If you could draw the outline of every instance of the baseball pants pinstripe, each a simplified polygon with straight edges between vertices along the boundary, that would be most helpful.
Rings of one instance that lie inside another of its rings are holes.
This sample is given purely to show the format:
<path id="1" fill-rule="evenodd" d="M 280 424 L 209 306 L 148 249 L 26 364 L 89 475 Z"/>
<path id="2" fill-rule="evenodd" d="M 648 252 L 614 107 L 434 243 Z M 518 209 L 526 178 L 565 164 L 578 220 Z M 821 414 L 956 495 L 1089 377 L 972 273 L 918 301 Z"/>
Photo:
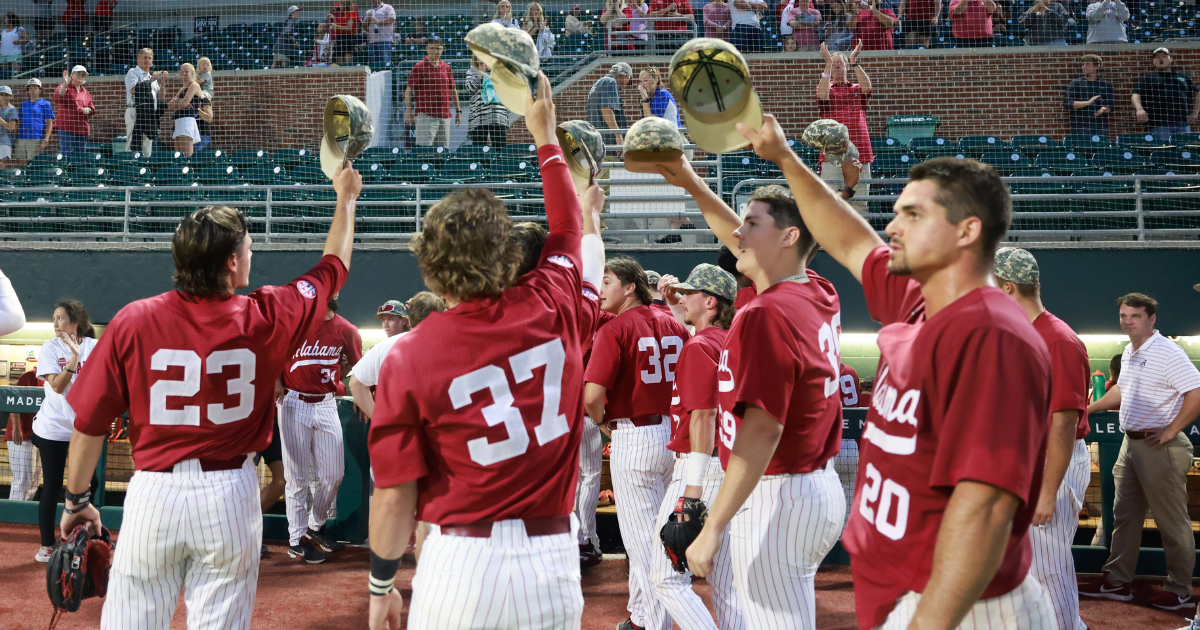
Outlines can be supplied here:
<path id="1" fill-rule="evenodd" d="M 764 476 L 731 522 L 730 539 L 735 584 L 747 629 L 765 629 L 815 630 L 815 574 L 820 563 L 840 537 L 846 509 L 842 490 L 831 460 L 823 469 L 805 474 Z"/>
<path id="2" fill-rule="evenodd" d="M 674 621 L 684 630 L 706 629 L 711 630 L 744 630 L 745 626 L 733 583 L 728 531 L 726 531 L 722 545 L 714 559 L 713 570 L 706 579 L 712 590 L 713 603 L 717 620 L 716 624 L 704 603 L 692 588 L 692 573 L 680 574 L 674 571 L 667 555 L 659 534 L 672 513 L 685 488 L 686 457 L 676 457 L 673 476 L 668 486 L 655 523 L 654 554 L 651 577 L 655 592 Z M 701 498 L 708 507 L 714 502 L 724 477 L 719 458 L 713 456 L 706 474 Z"/>
<path id="3" fill-rule="evenodd" d="M 839 452 L 833 459 L 834 467 L 840 481 L 847 506 L 853 505 L 853 501 L 859 458 L 858 444 L 852 439 L 842 439 Z M 845 517 L 843 521 L 843 530 L 848 522 L 849 512 L 847 508 Z"/>
<path id="4" fill-rule="evenodd" d="M 1031 574 L 1016 589 L 1004 595 L 977 601 L 960 624 L 957 630 L 1054 630 L 1058 628 L 1050 602 L 1043 588 Z M 907 630 L 915 613 L 921 594 L 910 591 L 896 601 L 896 606 L 878 630 Z"/>
<path id="5" fill-rule="evenodd" d="M 102 630 L 166 630 L 170 625 L 182 587 L 189 630 L 249 629 L 256 591 L 262 533 L 258 478 L 251 460 L 238 470 L 203 472 L 197 460 L 187 460 L 176 465 L 173 472 L 136 472 L 130 481 L 124 505 L 124 518 L 111 569 L 107 597 L 103 606 L 101 626 Z"/>
<path id="6" fill-rule="evenodd" d="M 660 535 L 655 528 L 655 521 L 674 469 L 673 455 L 666 447 L 671 432 L 667 420 L 657 425 L 638 427 L 627 419 L 615 420 L 610 451 L 610 464 L 616 501 L 619 528 L 628 559 L 630 596 L 628 608 L 633 623 L 649 630 L 669 630 L 672 622 L 652 588 L 650 578 L 655 549 L 654 542 Z"/>
<path id="7" fill-rule="evenodd" d="M 335 401 L 331 398 L 319 403 L 309 403 L 299 400 L 294 392 L 289 392 L 283 400 L 280 425 L 286 486 L 285 497 L 291 546 L 298 545 L 309 529 L 320 530 L 330 515 L 330 509 L 344 475 L 344 456 L 342 431 Z M 310 483 L 310 469 L 315 476 L 316 484 Z"/>
<path id="8" fill-rule="evenodd" d="M 1078 517 L 1091 476 L 1091 460 L 1085 441 L 1080 439 L 1075 441 L 1072 458 L 1062 484 L 1058 489 L 1054 514 L 1050 523 L 1039 527 L 1030 527 L 1029 532 L 1033 554 L 1030 574 L 1042 585 L 1048 596 L 1060 630 L 1086 630 L 1086 626 L 1079 617 L 1079 598 L 1077 578 L 1071 549 L 1078 525 Z"/>
<path id="9" fill-rule="evenodd" d="M 585 416 L 583 436 L 580 447 L 580 470 L 577 485 L 575 510 L 580 522 L 578 545 L 587 545 L 590 541 L 598 552 L 600 549 L 596 523 L 596 516 L 602 469 L 602 440 L 600 428 Z"/>
<path id="10" fill-rule="evenodd" d="M 21 444 L 9 441 L 7 445 L 9 466 L 12 473 L 12 481 L 10 487 L 9 500 L 31 501 L 39 487 L 38 479 L 41 475 L 40 458 L 35 447 L 30 440 L 24 440 Z"/>
<path id="11" fill-rule="evenodd" d="M 407 628 L 411 630 L 493 630 L 579 630 L 584 606 L 575 532 L 546 536 L 528 537 L 520 520 L 508 520 L 494 523 L 491 538 L 473 538 L 441 535 L 439 526 L 431 525 L 421 555 L 426 560 L 417 564 Z M 578 530 L 578 518 L 572 518 L 572 530 Z"/>

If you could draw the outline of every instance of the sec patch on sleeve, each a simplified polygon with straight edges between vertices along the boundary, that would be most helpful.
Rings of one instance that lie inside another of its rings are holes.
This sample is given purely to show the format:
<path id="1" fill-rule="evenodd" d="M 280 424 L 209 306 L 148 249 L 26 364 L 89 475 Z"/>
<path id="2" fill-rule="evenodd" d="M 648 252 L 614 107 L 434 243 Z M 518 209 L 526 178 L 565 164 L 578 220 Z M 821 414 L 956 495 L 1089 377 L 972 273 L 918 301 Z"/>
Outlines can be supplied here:
<path id="1" fill-rule="evenodd" d="M 317 292 L 314 286 L 306 280 L 301 280 L 296 283 L 297 289 L 304 298 L 309 299 L 315 299 L 317 295 Z"/>

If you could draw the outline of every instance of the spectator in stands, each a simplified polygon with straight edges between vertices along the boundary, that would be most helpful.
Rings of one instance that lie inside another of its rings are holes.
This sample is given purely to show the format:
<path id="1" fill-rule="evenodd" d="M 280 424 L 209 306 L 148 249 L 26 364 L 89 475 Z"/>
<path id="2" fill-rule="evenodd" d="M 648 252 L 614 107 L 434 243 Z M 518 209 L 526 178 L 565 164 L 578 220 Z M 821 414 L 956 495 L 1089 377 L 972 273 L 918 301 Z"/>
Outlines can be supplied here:
<path id="1" fill-rule="evenodd" d="M 610 68 L 608 74 L 597 80 L 589 90 L 587 101 L 588 120 L 597 130 L 610 129 L 627 129 L 628 125 L 623 109 L 623 101 L 620 94 L 620 89 L 628 86 L 632 76 L 632 68 L 627 62 L 616 62 Z M 623 136 L 618 133 L 615 137 L 615 144 L 623 144 Z M 607 144 L 614 135 L 602 134 Z"/>
<path id="2" fill-rule="evenodd" d="M 1130 16 L 1130 12 L 1123 0 L 1101 0 L 1088 5 L 1086 15 L 1089 25 L 1087 39 L 1087 44 L 1123 43 L 1128 41 L 1125 24 Z"/>
<path id="3" fill-rule="evenodd" d="M 515 28 L 521 28 L 519 22 L 512 11 L 512 6 L 510 0 L 500 0 L 497 4 L 496 10 L 492 22 L 506 27 Z"/>
<path id="4" fill-rule="evenodd" d="M 591 34 L 592 20 L 584 20 L 581 6 L 576 3 L 566 17 L 565 21 L 564 34 L 568 35 L 579 34 Z"/>
<path id="5" fill-rule="evenodd" d="M 942 0 L 900 0 L 898 11 L 898 18 L 901 22 L 906 44 L 911 47 L 930 48 L 932 37 L 936 32 L 942 8 Z"/>
<path id="6" fill-rule="evenodd" d="M 41 97 L 42 83 L 38 78 L 30 78 L 26 87 L 28 98 L 20 104 L 19 113 L 20 127 L 13 157 L 19 162 L 26 163 L 47 148 L 53 131 L 55 115 L 51 104 Z"/>
<path id="7" fill-rule="evenodd" d="M 198 97 L 197 120 L 196 120 L 200 141 L 193 146 L 194 154 L 206 149 L 211 146 L 212 140 L 211 126 L 214 116 L 213 108 L 210 100 L 203 97 L 203 91 Z"/>
<path id="8" fill-rule="evenodd" d="M 657 68 L 650 66 L 640 71 L 638 89 L 640 97 L 643 117 L 655 116 L 665 119 L 678 129 L 680 122 L 678 105 L 670 92 L 663 86 L 660 73 Z"/>
<path id="9" fill-rule="evenodd" d="M 1098 77 L 1102 66 L 1102 58 L 1094 54 L 1085 54 L 1082 59 L 1082 76 L 1071 81 L 1066 90 L 1064 104 L 1068 112 L 1072 134 L 1098 135 L 1107 138 L 1109 133 L 1111 108 L 1115 105 L 1113 85 L 1108 81 Z"/>
<path id="10" fill-rule="evenodd" d="M 600 18 L 601 25 L 606 27 L 609 48 L 633 50 L 633 46 L 627 43 L 633 39 L 630 34 L 630 21 L 634 14 L 633 10 L 625 0 L 606 0 L 606 7 Z"/>
<path id="11" fill-rule="evenodd" d="M 8 168 L 13 156 L 13 147 L 19 122 L 19 110 L 12 104 L 13 90 L 7 85 L 0 85 L 0 168 Z"/>
<path id="12" fill-rule="evenodd" d="M 299 46 L 295 33 L 296 21 L 300 14 L 300 7 L 293 5 L 288 8 L 287 16 L 280 26 L 277 35 L 273 51 L 274 62 L 271 68 L 278 68 L 292 65 L 291 57 Z"/>
<path id="13" fill-rule="evenodd" d="M 144 157 L 150 156 L 152 151 L 152 140 L 144 137 L 139 144 L 135 144 L 135 130 L 137 115 L 135 92 L 137 85 L 143 82 L 150 82 L 149 92 L 153 99 L 152 112 L 157 106 L 157 97 L 161 90 L 162 84 L 167 75 L 167 71 L 161 71 L 151 74 L 150 70 L 153 64 L 154 56 L 153 50 L 149 48 L 143 48 L 138 53 L 136 65 L 128 70 L 125 76 L 126 100 L 125 122 L 127 138 L 126 151 L 135 151 L 135 146 L 139 146 Z"/>
<path id="14" fill-rule="evenodd" d="M 656 47 L 663 48 L 668 48 L 673 52 L 681 44 L 690 39 L 693 31 L 694 12 L 689 0 L 650 0 L 648 16 L 654 18 L 671 18 L 652 21 L 652 28 L 655 32 Z"/>
<path id="15" fill-rule="evenodd" d="M 34 26 L 38 40 L 44 40 L 48 38 L 52 35 L 55 25 L 55 11 L 53 5 L 53 0 L 32 0 L 36 6 L 36 13 L 34 19 Z"/>
<path id="16" fill-rule="evenodd" d="M 636 49 L 645 49 L 649 38 L 648 31 L 648 21 L 640 18 L 648 17 L 649 13 L 649 8 L 648 3 L 643 0 L 633 0 L 627 4 L 632 14 L 632 18 L 629 23 L 630 37 Z"/>
<path id="17" fill-rule="evenodd" d="M 850 140 L 859 150 L 859 161 L 862 166 L 861 179 L 871 178 L 871 165 L 873 157 L 865 113 L 870 101 L 872 86 L 871 80 L 858 61 L 858 56 L 863 46 L 861 40 L 848 57 L 840 52 L 831 53 L 824 44 L 820 50 L 826 66 L 817 87 L 818 110 L 821 118 L 836 120 L 847 127 Z M 838 180 L 843 178 L 842 168 L 822 160 L 820 174 L 823 179 Z M 869 194 L 869 184 L 861 183 L 854 187 L 855 196 Z M 851 83 L 848 79 L 848 73 L 852 68 L 857 82 Z"/>
<path id="18" fill-rule="evenodd" d="M 465 79 L 465 91 L 469 98 L 468 138 L 474 144 L 495 147 L 503 147 L 507 142 L 507 133 L 511 123 L 508 109 L 502 104 L 495 91 L 492 81 L 487 75 L 489 68 L 477 58 L 473 56 Z"/>
<path id="19" fill-rule="evenodd" d="M 830 0 L 830 10 L 823 21 L 822 36 L 823 45 L 831 51 L 841 51 L 850 49 L 855 34 L 849 27 L 849 21 L 850 11 L 842 0 Z"/>
<path id="20" fill-rule="evenodd" d="M 523 26 L 524 30 L 528 33 L 534 41 L 541 59 L 545 59 L 552 56 L 556 40 L 545 16 L 542 5 L 536 2 L 531 2 L 527 8 Z"/>
<path id="21" fill-rule="evenodd" d="M 1033 5 L 1023 14 L 1018 19 L 1018 23 L 1026 28 L 1026 36 L 1025 40 L 1028 45 L 1067 45 L 1066 36 L 1066 28 L 1070 17 L 1066 8 L 1056 0 L 1035 0 Z"/>
<path id="22" fill-rule="evenodd" d="M 733 0 L 730 6 L 731 20 L 732 24 L 731 41 L 738 50 L 744 54 L 761 52 L 762 47 L 762 30 L 759 13 L 768 10 L 768 5 L 760 0 Z"/>
<path id="23" fill-rule="evenodd" d="M 330 65 L 332 61 L 332 24 L 325 22 L 318 25 L 316 38 L 314 38 L 314 48 L 312 56 L 309 61 L 308 66 L 321 67 Z"/>
<path id="24" fill-rule="evenodd" d="M 69 42 L 73 45 L 77 45 L 82 43 L 87 22 L 87 15 L 86 0 L 66 0 L 66 9 L 62 17 L 62 22 L 66 27 L 68 32 Z"/>
<path id="25" fill-rule="evenodd" d="M 42 344 L 37 363 L 37 377 L 45 381 L 45 393 L 42 405 L 32 424 L 32 442 L 38 450 L 43 467 L 43 489 L 38 510 L 38 518 L 41 546 L 35 558 L 38 562 L 48 562 L 51 550 L 55 543 L 56 509 L 63 487 L 63 478 L 67 460 L 75 415 L 65 398 L 71 386 L 96 345 L 95 333 L 86 309 L 78 300 L 67 299 L 57 302 L 53 314 L 53 326 L 55 338 Z M 90 490 L 94 492 L 99 482 L 93 473 Z"/>
<path id="26" fill-rule="evenodd" d="M 90 119 L 95 112 L 95 108 L 91 94 L 84 86 L 88 73 L 83 65 L 75 65 L 70 72 L 64 70 L 62 74 L 63 81 L 54 93 L 54 100 L 58 110 L 57 122 L 60 153 L 69 158 L 80 156 L 86 153 L 88 140 L 91 132 Z"/>
<path id="27" fill-rule="evenodd" d="M 94 10 L 94 28 L 97 33 L 106 32 L 112 30 L 114 12 L 119 0 L 97 0 Z"/>
<path id="28" fill-rule="evenodd" d="M 368 40 L 369 64 L 373 70 L 383 70 L 391 60 L 395 33 L 396 13 L 393 7 L 380 0 L 372 0 L 374 8 L 367 11 L 363 21 Z"/>
<path id="29" fill-rule="evenodd" d="M 413 22 L 413 32 L 405 38 L 405 44 L 418 45 L 425 46 L 428 42 L 428 37 L 426 25 L 424 20 L 419 19 Z"/>
<path id="30" fill-rule="evenodd" d="M 40 459 L 31 441 L 33 435 L 32 428 L 34 413 L 9 413 L 5 434 L 10 469 L 13 477 L 10 487 L 9 500 L 32 501 L 40 485 Z M 35 371 L 27 371 L 17 380 L 16 387 L 38 387 L 43 385 L 38 379 Z"/>
<path id="31" fill-rule="evenodd" d="M 203 56 L 197 60 L 196 68 L 197 74 L 197 81 L 200 85 L 200 97 L 209 101 L 213 100 L 215 92 L 212 74 L 212 64 L 210 58 Z"/>
<path id="32" fill-rule="evenodd" d="M 993 25 L 991 17 L 997 10 L 997 3 L 993 0 L 951 0 L 949 7 L 949 12 L 955 45 L 960 48 L 989 47 L 993 46 Z"/>
<path id="33" fill-rule="evenodd" d="M 14 76 L 21 71 L 24 51 L 24 47 L 30 40 L 28 33 L 21 25 L 19 17 L 14 12 L 9 12 L 5 17 L 5 29 L 0 34 L 0 70 L 12 71 L 10 76 Z"/>
<path id="34" fill-rule="evenodd" d="M 1156 136 L 1167 137 L 1173 133 L 1188 132 L 1200 113 L 1200 100 L 1195 96 L 1200 89 L 1186 72 L 1172 70 L 1173 60 L 1167 47 L 1158 47 L 1153 53 L 1153 70 L 1143 75 L 1134 86 L 1131 97 L 1138 121 L 1146 123 L 1148 131 Z"/>
<path id="35" fill-rule="evenodd" d="M 333 45 L 333 66 L 341 63 L 350 64 L 354 53 L 354 45 L 353 36 L 357 29 L 357 16 L 353 17 L 344 7 L 340 0 L 335 0 L 327 17 L 326 22 L 330 24 L 331 34 L 331 41 Z"/>
<path id="36" fill-rule="evenodd" d="M 196 81 L 196 69 L 191 63 L 185 63 L 180 66 L 179 73 L 182 86 L 175 96 L 167 103 L 167 111 L 173 113 L 174 123 L 174 130 L 172 136 L 175 150 L 180 152 L 186 157 L 191 157 L 195 144 L 200 142 L 200 137 L 197 121 L 198 114 L 197 110 L 200 90 L 200 86 Z"/>
<path id="37" fill-rule="evenodd" d="M 782 48 L 784 52 L 797 52 L 799 49 L 797 42 L 794 35 L 784 35 Z"/>
<path id="38" fill-rule="evenodd" d="M 703 17 L 706 37 L 720 39 L 728 41 L 730 36 L 731 22 L 731 16 L 730 5 L 723 0 L 712 0 L 703 7 Z"/>
<path id="39" fill-rule="evenodd" d="M 153 88 L 158 84 L 153 81 L 143 81 L 136 84 L 133 89 L 134 101 L 134 118 L 135 122 L 130 136 L 135 144 L 141 147 L 143 157 L 150 157 L 153 144 L 158 138 L 160 131 L 160 123 L 162 115 L 166 112 L 166 106 L 158 101 L 156 92 Z"/>
<path id="40" fill-rule="evenodd" d="M 870 51 L 875 50 L 893 50 L 893 36 L 892 31 L 896 22 L 896 14 L 890 9 L 880 9 L 880 0 L 859 0 L 859 11 L 850 13 L 848 27 L 855 32 L 855 47 Z"/>
<path id="41" fill-rule="evenodd" d="M 1149 600 L 1152 606 L 1167 610 L 1191 609 L 1197 607 L 1192 585 L 1196 548 L 1188 506 L 1188 474 L 1193 462 L 1193 447 L 1186 430 L 1200 413 L 1200 374 L 1184 350 L 1155 330 L 1157 302 L 1145 294 L 1131 293 L 1119 298 L 1119 322 L 1131 342 L 1122 353 L 1120 378 L 1115 386 L 1087 408 L 1088 414 L 1119 408 L 1120 428 L 1125 435 L 1114 470 L 1116 496 L 1113 511 L 1114 520 L 1109 558 L 1103 569 L 1104 576 L 1080 588 L 1080 595 L 1129 601 L 1141 543 L 1147 508 L 1153 513 L 1166 558 L 1168 578 L 1163 591 Z"/>
<path id="42" fill-rule="evenodd" d="M 406 110 L 405 119 L 406 124 L 415 125 L 417 146 L 442 146 L 449 149 L 449 133 L 452 105 L 454 110 L 454 123 L 457 127 L 461 122 L 461 111 L 458 92 L 451 67 L 440 58 L 445 46 L 436 35 L 426 46 L 426 58 L 414 66 L 408 77 L 404 98 Z"/>
<path id="43" fill-rule="evenodd" d="M 780 28 L 780 33 L 786 36 L 790 36 L 795 46 L 794 50 L 814 51 L 818 49 L 820 42 L 817 30 L 820 25 L 822 17 L 820 11 L 813 7 L 810 0 L 789 0 L 783 9 Z M 793 52 L 788 50 L 787 37 L 785 37 L 784 46 L 784 52 Z"/>

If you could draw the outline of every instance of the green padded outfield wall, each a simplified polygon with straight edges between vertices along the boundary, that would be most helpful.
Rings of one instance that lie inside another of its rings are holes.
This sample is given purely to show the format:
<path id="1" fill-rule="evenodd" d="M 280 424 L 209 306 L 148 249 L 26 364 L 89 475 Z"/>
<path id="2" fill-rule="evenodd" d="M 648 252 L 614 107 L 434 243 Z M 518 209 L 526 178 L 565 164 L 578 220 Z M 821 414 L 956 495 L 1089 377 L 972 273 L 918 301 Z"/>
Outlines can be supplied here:
<path id="1" fill-rule="evenodd" d="M 1200 335 L 1200 295 L 1191 287 L 1200 281 L 1200 250 L 1176 249 L 1035 249 L 1041 268 L 1046 306 L 1081 333 L 1118 333 L 1115 298 L 1130 291 L 1146 292 L 1160 301 L 1159 328 L 1167 335 Z M 171 289 L 173 265 L 169 251 L 6 250 L 0 253 L 0 267 L 12 280 L 31 322 L 50 322 L 54 302 L 61 297 L 73 296 L 87 305 L 95 322 L 107 322 L 125 303 Z M 340 313 L 359 327 L 373 327 L 375 308 L 388 298 L 404 299 L 424 288 L 414 257 L 406 249 L 355 251 L 349 281 L 342 292 Z M 868 318 L 861 287 L 845 269 L 821 252 L 813 267 L 832 281 L 841 295 L 844 332 L 874 332 L 879 327 Z M 286 283 L 314 265 L 321 255 L 318 251 L 272 250 L 254 252 L 251 286 Z M 715 262 L 716 251 L 630 252 L 648 268 L 685 277 L 692 267 L 701 262 Z"/>

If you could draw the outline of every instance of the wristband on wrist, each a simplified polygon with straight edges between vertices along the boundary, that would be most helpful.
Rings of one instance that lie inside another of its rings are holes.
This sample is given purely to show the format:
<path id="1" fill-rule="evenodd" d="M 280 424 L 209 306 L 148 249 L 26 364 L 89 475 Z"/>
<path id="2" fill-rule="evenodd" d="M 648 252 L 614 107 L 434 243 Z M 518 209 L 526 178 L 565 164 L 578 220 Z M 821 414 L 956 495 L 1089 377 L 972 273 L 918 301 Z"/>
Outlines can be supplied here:
<path id="1" fill-rule="evenodd" d="M 90 489 L 79 495 L 74 494 L 68 489 L 64 488 L 65 499 L 77 506 L 71 510 L 67 510 L 64 504 L 64 510 L 71 514 L 77 513 L 91 503 L 91 491 Z"/>
<path id="2" fill-rule="evenodd" d="M 820 75 L 824 78 L 831 78 L 831 74 L 827 73 L 822 73 L 822 75 Z"/>
<path id="3" fill-rule="evenodd" d="M 704 478 L 707 473 L 712 457 L 710 454 L 698 452 L 689 453 L 685 471 L 686 486 L 704 486 Z"/>
<path id="4" fill-rule="evenodd" d="M 395 577 L 400 563 L 400 558 L 389 560 L 380 557 L 371 549 L 370 558 L 369 592 L 373 596 L 384 596 L 390 594 L 394 588 Z"/>

